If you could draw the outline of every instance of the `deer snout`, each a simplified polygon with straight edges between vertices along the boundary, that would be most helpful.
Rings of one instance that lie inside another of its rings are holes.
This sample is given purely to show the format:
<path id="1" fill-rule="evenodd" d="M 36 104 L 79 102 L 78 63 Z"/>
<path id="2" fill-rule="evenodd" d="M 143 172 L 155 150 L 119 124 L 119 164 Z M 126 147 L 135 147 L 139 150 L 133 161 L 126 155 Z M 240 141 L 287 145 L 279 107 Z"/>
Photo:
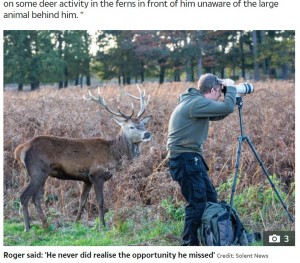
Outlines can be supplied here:
<path id="1" fill-rule="evenodd" d="M 143 140 L 150 140 L 151 136 L 151 133 L 150 132 L 146 132 L 145 131 Z"/>

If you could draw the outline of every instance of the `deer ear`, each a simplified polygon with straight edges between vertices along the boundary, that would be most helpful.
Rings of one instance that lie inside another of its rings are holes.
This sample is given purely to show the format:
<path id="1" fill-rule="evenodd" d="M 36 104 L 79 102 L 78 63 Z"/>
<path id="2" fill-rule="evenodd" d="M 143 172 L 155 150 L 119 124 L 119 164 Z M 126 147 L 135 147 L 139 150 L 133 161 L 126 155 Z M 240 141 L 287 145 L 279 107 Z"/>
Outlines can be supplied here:
<path id="1" fill-rule="evenodd" d="M 148 117 L 144 117 L 144 118 L 140 120 L 142 121 L 144 125 L 147 125 L 150 120 L 151 120 L 152 116 L 146 116 Z"/>
<path id="2" fill-rule="evenodd" d="M 127 120 L 126 118 L 118 117 L 112 117 L 113 120 L 117 122 L 115 123 L 117 123 L 121 126 L 125 125 L 125 124 Z"/>

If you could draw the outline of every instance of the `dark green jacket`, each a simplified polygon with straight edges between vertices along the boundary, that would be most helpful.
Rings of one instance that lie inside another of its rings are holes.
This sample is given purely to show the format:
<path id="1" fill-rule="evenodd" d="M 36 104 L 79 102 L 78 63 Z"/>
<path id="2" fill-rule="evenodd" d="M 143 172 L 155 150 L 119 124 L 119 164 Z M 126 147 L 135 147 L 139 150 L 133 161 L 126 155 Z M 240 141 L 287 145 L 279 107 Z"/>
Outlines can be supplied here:
<path id="1" fill-rule="evenodd" d="M 223 102 L 219 101 L 215 101 L 205 98 L 196 88 L 190 88 L 184 93 L 180 95 L 179 102 L 172 114 L 169 123 L 169 131 L 167 143 L 168 155 L 169 158 L 174 158 L 180 154 L 186 152 L 194 152 L 202 155 L 203 144 L 207 138 L 208 135 L 209 121 L 214 121 L 223 119 L 235 110 L 236 99 L 236 89 L 233 87 L 227 87 L 227 91 Z"/>

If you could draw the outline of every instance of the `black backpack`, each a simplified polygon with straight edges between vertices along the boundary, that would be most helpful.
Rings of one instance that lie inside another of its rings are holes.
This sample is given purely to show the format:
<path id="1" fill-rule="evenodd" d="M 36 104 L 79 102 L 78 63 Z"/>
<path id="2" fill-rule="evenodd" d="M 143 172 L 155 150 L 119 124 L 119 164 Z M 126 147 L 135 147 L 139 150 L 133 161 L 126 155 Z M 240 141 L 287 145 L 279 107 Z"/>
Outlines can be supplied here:
<path id="1" fill-rule="evenodd" d="M 235 245 L 246 246 L 250 245 L 251 241 L 250 235 L 248 235 L 236 211 L 232 207 L 230 219 L 229 220 L 230 206 L 224 202 L 217 203 L 207 202 L 206 207 L 203 213 L 201 218 L 202 222 L 198 232 L 200 241 L 202 245 L 207 246 L 226 246 Z"/>

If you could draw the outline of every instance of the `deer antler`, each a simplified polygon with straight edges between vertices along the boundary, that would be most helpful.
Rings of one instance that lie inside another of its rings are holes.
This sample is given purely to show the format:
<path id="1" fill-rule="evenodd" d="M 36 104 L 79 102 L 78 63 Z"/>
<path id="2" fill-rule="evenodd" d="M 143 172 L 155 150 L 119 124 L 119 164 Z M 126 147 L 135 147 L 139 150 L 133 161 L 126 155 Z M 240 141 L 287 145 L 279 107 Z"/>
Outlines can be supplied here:
<path id="1" fill-rule="evenodd" d="M 134 108 L 132 103 L 132 113 L 129 115 L 127 115 L 121 112 L 119 108 L 118 107 L 118 112 L 116 112 L 110 109 L 107 104 L 105 100 L 102 96 L 100 91 L 100 87 L 98 87 L 98 96 L 94 96 L 90 90 L 89 91 L 89 95 L 87 96 L 83 95 L 84 100 L 90 100 L 94 101 L 102 106 L 109 112 L 113 115 L 119 117 L 127 119 L 127 120 L 131 119 L 134 113 Z"/>
<path id="2" fill-rule="evenodd" d="M 147 106 L 150 99 L 150 95 L 149 94 L 147 98 L 146 96 L 145 89 L 143 94 L 142 92 L 138 85 L 137 86 L 139 93 L 139 97 L 137 97 L 128 93 L 126 94 L 129 96 L 135 99 L 140 100 L 140 110 L 137 115 L 137 118 L 139 118 L 144 114 L 146 107 Z"/>

